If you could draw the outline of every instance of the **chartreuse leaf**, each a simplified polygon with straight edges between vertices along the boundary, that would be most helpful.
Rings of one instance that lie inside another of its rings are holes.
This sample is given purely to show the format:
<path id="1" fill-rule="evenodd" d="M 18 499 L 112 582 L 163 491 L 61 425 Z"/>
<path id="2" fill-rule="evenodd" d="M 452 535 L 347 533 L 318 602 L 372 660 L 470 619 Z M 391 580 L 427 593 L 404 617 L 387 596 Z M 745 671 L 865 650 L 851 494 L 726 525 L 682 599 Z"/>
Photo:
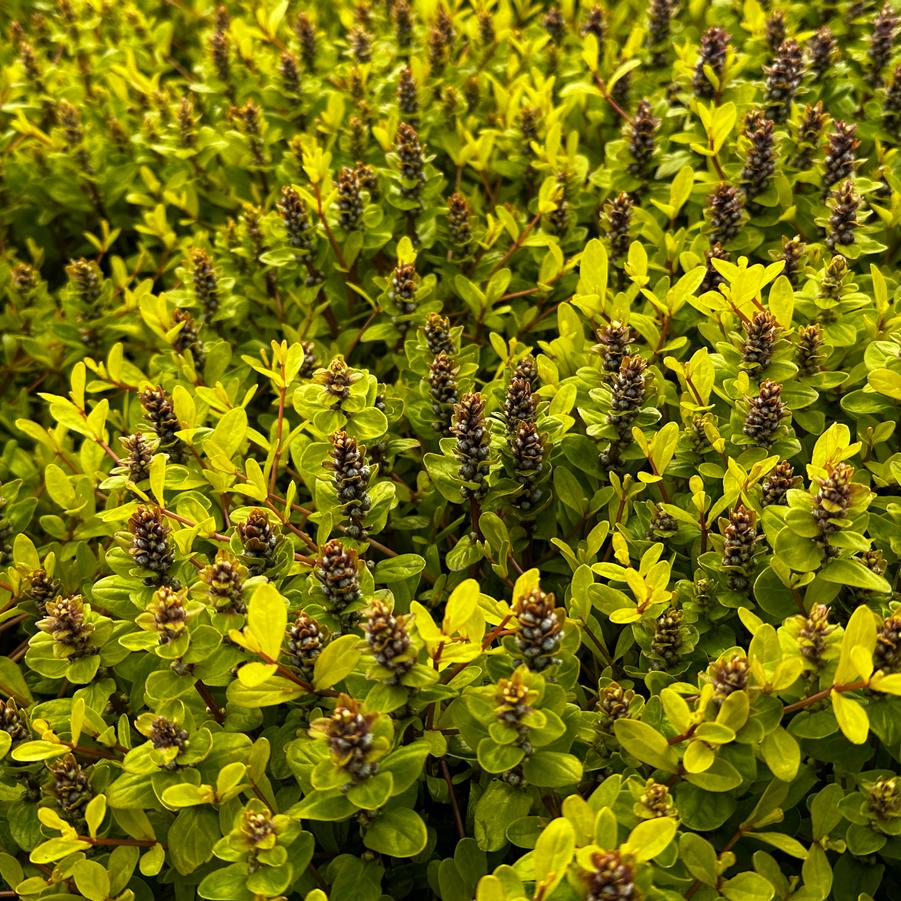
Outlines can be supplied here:
<path id="1" fill-rule="evenodd" d="M 564 878 L 575 848 L 575 832 L 571 823 L 566 818 L 557 818 L 542 830 L 534 849 L 534 865 L 536 886 L 548 896 Z"/>
<path id="2" fill-rule="evenodd" d="M 363 842 L 367 848 L 390 857 L 401 858 L 414 857 L 422 851 L 426 844 L 428 835 L 425 824 L 419 815 L 411 809 L 402 807 L 383 810 L 377 817 L 375 821 L 364 833 Z"/>
<path id="3" fill-rule="evenodd" d="M 313 684 L 316 689 L 332 688 L 353 671 L 361 655 L 359 639 L 353 635 L 344 635 L 329 643 L 318 657 L 314 666 Z"/>

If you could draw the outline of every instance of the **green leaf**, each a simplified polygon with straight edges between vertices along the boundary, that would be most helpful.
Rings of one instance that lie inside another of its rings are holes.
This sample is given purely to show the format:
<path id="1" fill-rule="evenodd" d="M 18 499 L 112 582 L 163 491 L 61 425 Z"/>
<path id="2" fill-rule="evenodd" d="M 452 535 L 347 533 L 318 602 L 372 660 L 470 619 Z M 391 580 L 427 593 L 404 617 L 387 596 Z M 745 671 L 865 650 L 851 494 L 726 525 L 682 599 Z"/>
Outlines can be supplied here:
<path id="1" fill-rule="evenodd" d="M 639 720 L 620 718 L 614 724 L 614 732 L 617 739 L 628 753 L 655 768 L 674 774 L 678 772 L 679 766 L 678 756 L 675 750 L 669 746 L 665 738 L 651 726 Z"/>
<path id="2" fill-rule="evenodd" d="M 417 554 L 401 554 L 397 556 L 380 561 L 377 565 L 374 572 L 374 581 L 379 584 L 390 584 L 400 582 L 422 571 L 425 567 L 425 560 Z"/>
<path id="3" fill-rule="evenodd" d="M 424 849 L 427 841 L 427 832 L 425 824 L 416 812 L 407 808 L 395 808 L 382 811 L 374 823 L 364 832 L 363 841 L 365 846 L 378 853 L 397 858 L 408 858 L 416 856 Z"/>
<path id="4" fill-rule="evenodd" d="M 178 872 L 183 875 L 191 873 L 212 858 L 214 846 L 219 837 L 219 818 L 215 812 L 205 807 L 192 807 L 180 811 L 169 829 L 166 840 L 168 848 L 167 854 Z"/>
<path id="5" fill-rule="evenodd" d="M 575 832 L 571 823 L 566 818 L 556 818 L 540 834 L 534 848 L 534 865 L 536 885 L 542 890 L 545 896 L 550 896 L 565 875 L 571 861 L 575 847 Z"/>
<path id="6" fill-rule="evenodd" d="M 288 613 L 287 604 L 272 583 L 266 582 L 257 586 L 249 602 L 247 616 L 247 632 L 255 641 L 258 648 L 272 661 L 277 660 L 285 633 Z"/>
<path id="7" fill-rule="evenodd" d="M 796 839 L 786 834 L 774 832 L 761 833 L 753 832 L 747 832 L 743 834 L 749 838 L 753 838 L 777 848 L 785 853 L 802 860 L 807 858 L 808 854 L 807 848 Z"/>
<path id="8" fill-rule="evenodd" d="M 716 851 L 711 843 L 695 833 L 685 833 L 680 836 L 679 843 L 679 858 L 685 865 L 693 877 L 704 884 L 712 886 L 716 884 L 718 874 Z"/>
<path id="9" fill-rule="evenodd" d="M 766 735 L 761 743 L 761 750 L 764 760 L 775 777 L 784 782 L 791 782 L 797 774 L 801 759 L 800 748 L 795 738 L 782 727 L 778 725 L 773 731 Z"/>
<path id="10" fill-rule="evenodd" d="M 869 720 L 865 709 L 860 703 L 834 690 L 831 695 L 832 707 L 840 729 L 848 740 L 855 744 L 862 744 L 866 741 L 869 731 Z"/>
<path id="11" fill-rule="evenodd" d="M 835 559 L 826 565 L 819 573 L 818 577 L 831 583 L 887 594 L 891 592 L 891 586 L 885 578 L 869 569 L 861 561 L 850 558 Z"/>
<path id="12" fill-rule="evenodd" d="M 316 689 L 332 688 L 340 682 L 353 671 L 361 655 L 360 640 L 356 635 L 344 635 L 329 643 L 315 661 L 313 684 Z"/>
<path id="13" fill-rule="evenodd" d="M 668 817 L 657 817 L 640 823 L 632 829 L 625 846 L 632 855 L 639 861 L 647 861 L 656 857 L 666 849 L 675 837 L 677 829 L 676 821 Z"/>
<path id="14" fill-rule="evenodd" d="M 523 764 L 523 773 L 526 779 L 530 784 L 540 787 L 561 787 L 578 784 L 582 777 L 582 765 L 578 758 L 571 754 L 548 751 L 538 751 Z"/>
<path id="15" fill-rule="evenodd" d="M 73 874 L 77 888 L 82 895 L 90 901 L 106 901 L 110 893 L 110 880 L 106 869 L 99 863 L 89 860 L 83 860 L 76 864 L 73 870 Z"/>
<path id="16" fill-rule="evenodd" d="M 720 889 L 722 895 L 730 901 L 771 901 L 775 894 L 775 889 L 769 881 L 757 873 L 751 872 L 744 872 L 726 881 Z"/>

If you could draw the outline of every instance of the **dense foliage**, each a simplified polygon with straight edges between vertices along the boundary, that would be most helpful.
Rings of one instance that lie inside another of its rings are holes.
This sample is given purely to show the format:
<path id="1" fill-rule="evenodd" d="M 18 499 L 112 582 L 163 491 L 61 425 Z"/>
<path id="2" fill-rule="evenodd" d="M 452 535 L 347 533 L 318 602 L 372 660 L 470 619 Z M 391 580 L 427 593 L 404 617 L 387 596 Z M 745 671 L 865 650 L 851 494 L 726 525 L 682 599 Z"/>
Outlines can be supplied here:
<path id="1" fill-rule="evenodd" d="M 46 901 L 440 898 L 444 901 L 714 901 L 897 899 L 901 893 L 901 607 L 896 600 L 901 550 L 901 456 L 896 428 L 901 400 L 901 161 L 901 67 L 893 68 L 900 18 L 891 3 L 628 0 L 597 6 L 523 0 L 211 3 L 207 0 L 6 0 L 0 6 L 0 282 L 2 338 L 0 496 L 0 872 L 7 896 Z"/>

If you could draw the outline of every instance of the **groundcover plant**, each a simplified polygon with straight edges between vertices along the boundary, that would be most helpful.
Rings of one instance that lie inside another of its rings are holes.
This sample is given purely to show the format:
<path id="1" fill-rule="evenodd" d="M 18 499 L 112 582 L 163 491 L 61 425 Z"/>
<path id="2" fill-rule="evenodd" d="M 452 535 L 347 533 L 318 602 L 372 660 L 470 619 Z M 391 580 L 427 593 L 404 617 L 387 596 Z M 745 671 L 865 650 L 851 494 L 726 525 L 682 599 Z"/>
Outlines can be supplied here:
<path id="1" fill-rule="evenodd" d="M 896 597 L 901 536 L 901 318 L 899 314 L 901 67 L 893 69 L 900 16 L 890 3 L 627 0 L 598 6 L 523 0 L 211 3 L 206 0 L 5 0 L 0 11 L 0 293 L 2 305 L 0 509 L 0 897 L 65 901 L 439 898 L 443 901 L 736 901 L 901 898 L 901 612 Z"/>

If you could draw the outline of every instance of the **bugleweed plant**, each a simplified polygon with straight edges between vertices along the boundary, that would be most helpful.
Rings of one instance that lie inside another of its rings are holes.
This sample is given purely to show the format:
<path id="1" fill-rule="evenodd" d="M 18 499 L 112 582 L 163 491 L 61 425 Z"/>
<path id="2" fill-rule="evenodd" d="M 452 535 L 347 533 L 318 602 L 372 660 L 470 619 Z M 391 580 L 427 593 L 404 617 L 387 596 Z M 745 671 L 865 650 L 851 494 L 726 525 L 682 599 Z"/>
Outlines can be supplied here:
<path id="1" fill-rule="evenodd" d="M 211 3 L 206 0 L 6 0 L 0 7 L 0 290 L 2 313 L 0 508 L 0 896 L 46 901 L 260 901 L 264 899 L 502 901 L 849 901 L 901 898 L 901 608 L 897 596 L 901 542 L 901 280 L 901 58 L 893 3 L 625 0 L 602 6 L 517 0 Z"/>

